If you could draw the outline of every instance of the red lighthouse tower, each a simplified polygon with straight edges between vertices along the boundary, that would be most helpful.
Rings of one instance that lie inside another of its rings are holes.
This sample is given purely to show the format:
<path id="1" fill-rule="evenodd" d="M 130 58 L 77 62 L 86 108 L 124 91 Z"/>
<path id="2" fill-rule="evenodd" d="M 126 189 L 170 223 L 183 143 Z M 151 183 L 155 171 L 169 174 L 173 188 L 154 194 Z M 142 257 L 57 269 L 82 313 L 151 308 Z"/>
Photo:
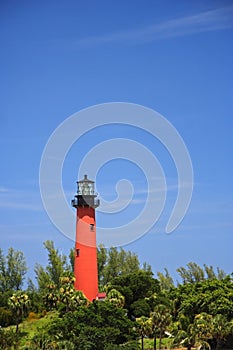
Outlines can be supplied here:
<path id="1" fill-rule="evenodd" d="M 99 206 L 99 201 L 95 192 L 94 182 L 88 179 L 86 174 L 84 175 L 84 179 L 77 182 L 77 193 L 72 201 L 72 206 L 77 209 L 76 224 L 75 260 L 74 263 L 75 285 L 75 289 L 82 291 L 85 296 L 91 301 L 98 298 L 98 279 L 97 258 L 96 233 L 95 208 Z"/>

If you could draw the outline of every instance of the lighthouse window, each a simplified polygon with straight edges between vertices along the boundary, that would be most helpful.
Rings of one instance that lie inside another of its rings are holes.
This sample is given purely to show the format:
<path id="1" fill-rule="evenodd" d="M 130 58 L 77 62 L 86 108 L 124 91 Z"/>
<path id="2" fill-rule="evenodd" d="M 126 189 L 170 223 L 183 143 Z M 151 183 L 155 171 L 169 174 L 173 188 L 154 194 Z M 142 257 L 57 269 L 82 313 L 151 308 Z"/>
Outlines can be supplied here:
<path id="1" fill-rule="evenodd" d="M 76 249 L 76 257 L 79 257 L 80 255 L 80 249 Z"/>
<path id="2" fill-rule="evenodd" d="M 94 224 L 90 224 L 90 231 L 94 231 Z"/>

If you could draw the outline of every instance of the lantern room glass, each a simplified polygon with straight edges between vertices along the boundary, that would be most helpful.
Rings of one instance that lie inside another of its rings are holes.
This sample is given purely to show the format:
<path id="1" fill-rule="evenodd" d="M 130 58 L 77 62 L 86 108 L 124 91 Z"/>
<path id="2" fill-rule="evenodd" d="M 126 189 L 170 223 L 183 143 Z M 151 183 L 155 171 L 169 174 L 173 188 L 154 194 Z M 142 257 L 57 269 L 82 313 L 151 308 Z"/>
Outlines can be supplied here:
<path id="1" fill-rule="evenodd" d="M 77 190 L 77 194 L 83 196 L 91 196 L 95 195 L 94 181 L 89 180 L 87 177 L 87 175 L 84 175 L 84 179 L 80 181 L 77 182 L 78 187 Z"/>

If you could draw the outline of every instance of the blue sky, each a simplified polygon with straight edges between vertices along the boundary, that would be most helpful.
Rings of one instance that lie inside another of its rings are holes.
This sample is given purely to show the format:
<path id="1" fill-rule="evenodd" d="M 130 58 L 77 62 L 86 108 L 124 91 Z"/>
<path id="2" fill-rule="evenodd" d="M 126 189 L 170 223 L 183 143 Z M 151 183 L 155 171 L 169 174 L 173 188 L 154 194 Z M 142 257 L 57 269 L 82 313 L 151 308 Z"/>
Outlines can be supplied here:
<path id="1" fill-rule="evenodd" d="M 68 203 L 75 193 L 78 169 L 83 157 L 95 145 L 110 138 L 130 138 L 144 145 L 158 158 L 165 173 L 168 185 L 167 198 L 164 211 L 156 225 L 143 237 L 124 247 L 137 253 L 141 261 L 151 264 L 155 273 L 167 266 L 173 277 L 177 267 L 186 265 L 189 261 L 221 267 L 228 273 L 232 273 L 233 185 L 232 144 L 233 106 L 233 6 L 231 1 L 155 1 L 149 0 L 93 1 L 48 1 L 40 2 L 20 1 L 1 1 L 0 8 L 1 71 L 0 88 L 1 95 L 0 118 L 0 150 L 2 163 L 0 177 L 0 246 L 6 251 L 11 246 L 24 252 L 29 266 L 29 276 L 33 277 L 33 269 L 35 262 L 46 264 L 46 254 L 43 248 L 43 240 L 52 239 L 60 250 L 66 254 L 74 243 L 58 231 L 51 222 L 42 204 L 39 186 L 39 169 L 42 152 L 52 132 L 69 116 L 85 108 L 98 104 L 118 101 L 140 104 L 158 111 L 173 124 L 182 137 L 189 151 L 194 171 L 194 188 L 192 200 L 188 211 L 180 226 L 170 235 L 165 234 L 165 226 L 177 195 L 177 173 L 171 158 L 161 143 L 143 131 L 121 125 L 98 128 L 85 135 L 73 146 L 65 159 L 62 178 Z M 134 200 L 126 210 L 115 215 L 103 215 L 97 212 L 97 222 L 106 227 L 127 222 L 139 213 L 143 206 L 146 185 L 145 176 L 136 165 L 124 160 L 113 160 L 102 167 L 97 178 L 98 191 L 106 200 L 116 198 L 115 185 L 121 178 L 127 178 L 134 187 Z"/>

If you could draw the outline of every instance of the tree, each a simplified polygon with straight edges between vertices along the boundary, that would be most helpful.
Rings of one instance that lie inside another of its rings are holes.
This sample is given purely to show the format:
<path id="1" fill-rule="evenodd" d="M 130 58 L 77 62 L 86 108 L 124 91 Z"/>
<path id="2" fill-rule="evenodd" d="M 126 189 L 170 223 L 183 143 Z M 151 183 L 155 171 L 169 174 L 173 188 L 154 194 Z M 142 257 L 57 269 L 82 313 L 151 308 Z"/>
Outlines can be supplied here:
<path id="1" fill-rule="evenodd" d="M 143 316 L 141 317 L 136 319 L 137 326 L 137 330 L 140 335 L 141 339 L 141 350 L 144 350 L 144 337 L 151 334 L 151 330 L 152 326 L 151 319 L 147 317 Z"/>
<path id="2" fill-rule="evenodd" d="M 110 282 L 111 282 L 113 278 L 120 276 L 124 276 L 128 274 L 133 273 L 140 271 L 140 263 L 137 255 L 130 251 L 126 251 L 122 248 L 118 249 L 114 247 L 107 249 L 101 244 L 98 248 L 98 268 L 99 282 L 101 285 L 105 285 Z M 151 273 L 151 266 L 144 263 L 143 266 L 143 270 L 146 272 Z"/>
<path id="3" fill-rule="evenodd" d="M 209 266 L 205 264 L 204 265 L 205 272 L 207 276 L 207 279 L 212 279 L 216 278 L 216 275 L 214 271 L 213 266 Z"/>
<path id="4" fill-rule="evenodd" d="M 44 247 L 47 249 L 48 253 L 48 259 L 49 263 L 46 268 L 47 271 L 52 281 L 55 285 L 60 286 L 60 278 L 68 268 L 65 255 L 59 253 L 57 249 L 55 249 L 53 241 L 48 240 L 44 242 Z"/>
<path id="5" fill-rule="evenodd" d="M 66 272 L 70 272 L 72 268 L 68 266 L 66 256 L 62 254 L 59 254 L 59 250 L 54 247 L 54 242 L 49 240 L 48 240 L 44 242 L 44 246 L 48 253 L 48 265 L 44 269 L 40 264 L 36 264 L 35 269 L 36 277 L 40 291 L 46 289 L 48 284 L 54 284 L 58 289 L 60 286 L 60 277 L 62 277 Z"/>
<path id="6" fill-rule="evenodd" d="M 12 349 L 12 347 L 17 350 L 17 346 L 19 341 L 19 335 L 15 333 L 12 329 L 5 329 L 1 327 L 0 328 L 0 338 L 1 350 L 7 350 Z"/>
<path id="7" fill-rule="evenodd" d="M 15 323 L 15 318 L 12 312 L 13 311 L 8 308 L 10 307 L 0 307 L 0 328 L 3 327 L 7 327 Z"/>
<path id="8" fill-rule="evenodd" d="M 99 245 L 97 252 L 98 260 L 97 258 L 98 264 L 98 276 L 99 284 L 104 284 L 104 280 L 103 282 L 104 276 L 104 267 L 106 266 L 107 260 L 107 252 L 106 248 L 102 245 Z"/>
<path id="9" fill-rule="evenodd" d="M 155 292 L 148 297 L 145 298 L 145 299 L 150 307 L 150 311 L 154 311 L 155 307 L 156 307 L 161 304 L 166 306 L 169 310 L 173 311 L 174 307 L 173 303 L 173 299 L 169 297 L 169 295 L 167 291 L 163 290 L 157 290 L 159 291 Z"/>
<path id="10" fill-rule="evenodd" d="M 0 247 L 0 288 L 1 292 L 5 292 L 7 289 L 7 281 L 6 264 L 6 260 L 2 249 Z"/>
<path id="11" fill-rule="evenodd" d="M 154 279 L 151 273 L 140 270 L 140 271 L 117 277 L 113 279 L 111 283 L 106 287 L 109 289 L 115 289 L 119 291 L 125 298 L 125 306 L 128 311 L 128 316 L 133 318 L 137 315 L 134 314 L 134 303 L 139 300 L 143 300 L 144 302 L 145 297 L 149 297 L 154 293 L 159 291 L 159 285 L 158 281 Z"/>
<path id="12" fill-rule="evenodd" d="M 74 312 L 69 312 L 56 319 L 48 328 L 48 334 L 51 339 L 56 339 L 56 342 L 65 341 L 71 342 L 75 345 L 75 349 L 80 349 L 103 350 L 109 343 L 116 344 L 123 344 L 134 338 L 135 334 L 133 330 L 134 323 L 127 318 L 124 309 L 116 307 L 107 301 L 95 301 L 85 306 L 81 306 Z"/>
<path id="13" fill-rule="evenodd" d="M 178 268 L 177 271 L 182 279 L 183 283 L 194 283 L 199 282 L 204 280 L 204 270 L 197 264 L 193 262 L 189 262 L 187 265 L 188 268 L 187 269 L 183 267 Z"/>
<path id="14" fill-rule="evenodd" d="M 213 268 L 212 266 L 208 266 L 204 264 L 204 268 L 201 268 L 198 264 L 193 262 L 189 262 L 187 265 L 187 268 L 183 267 L 178 267 L 177 271 L 180 276 L 182 280 L 183 284 L 190 283 L 195 283 L 204 281 L 206 279 L 217 279 L 221 280 L 225 278 L 226 276 L 225 272 L 218 267 L 217 268 L 217 273 L 215 273 Z"/>
<path id="15" fill-rule="evenodd" d="M 227 337 L 229 335 L 233 332 L 233 323 L 232 321 L 228 321 L 225 315 L 220 314 L 216 314 L 212 319 L 212 325 L 211 329 L 212 333 L 212 336 L 216 342 L 216 349 L 218 350 L 221 346 L 223 342 Z"/>
<path id="16" fill-rule="evenodd" d="M 46 290 L 48 285 L 51 284 L 52 284 L 51 276 L 49 274 L 46 270 L 46 269 L 42 267 L 39 263 L 36 263 L 34 270 L 35 272 L 38 285 L 40 291 L 42 291 Z"/>
<path id="17" fill-rule="evenodd" d="M 188 317 L 191 323 L 193 323 L 195 316 L 204 312 L 210 314 L 214 316 L 218 314 L 222 314 L 226 316 L 229 321 L 233 318 L 233 304 L 232 281 L 231 277 L 228 276 L 223 279 L 207 279 L 201 282 L 195 283 L 189 283 L 182 285 L 180 285 L 176 288 L 168 292 L 169 298 L 175 301 L 175 306 L 176 314 L 181 313 Z"/>
<path id="18" fill-rule="evenodd" d="M 107 295 L 105 300 L 109 302 L 117 307 L 121 307 L 123 308 L 125 303 L 125 299 L 123 295 L 118 291 L 115 289 L 111 289 L 107 294 Z"/>
<path id="19" fill-rule="evenodd" d="M 139 299 L 135 301 L 130 305 L 130 309 L 132 313 L 133 316 L 134 314 L 134 317 L 139 318 L 142 316 L 144 316 L 149 317 L 151 310 L 150 306 L 147 300 L 147 298 L 143 299 Z"/>
<path id="20" fill-rule="evenodd" d="M 3 252 L 0 248 L 0 290 L 1 292 L 5 292 L 11 290 L 16 291 L 20 289 L 22 287 L 25 276 L 27 269 L 25 257 L 21 251 L 14 250 L 13 248 L 9 248 L 8 253 L 6 257 L 5 258 Z"/>
<path id="21" fill-rule="evenodd" d="M 159 349 L 161 349 L 162 341 L 162 337 L 164 336 L 165 332 L 170 324 L 172 320 L 172 317 L 170 311 L 167 307 L 167 306 L 163 304 L 158 304 L 155 308 L 153 312 L 151 313 L 152 331 L 154 338 L 154 350 L 156 350 L 156 339 L 158 335 L 159 341 Z"/>
<path id="22" fill-rule="evenodd" d="M 160 283 L 160 286 L 162 290 L 169 291 L 173 286 L 174 288 L 174 283 L 172 278 L 170 274 L 169 273 L 167 268 L 165 268 L 165 273 L 157 272 L 158 279 Z"/>
<path id="23" fill-rule="evenodd" d="M 68 312 L 72 307 L 72 299 L 74 291 L 74 282 L 75 278 L 74 277 L 70 275 L 71 276 L 64 276 L 60 277 L 60 284 L 61 286 L 59 290 L 59 301 L 65 305 L 65 311 Z"/>
<path id="24" fill-rule="evenodd" d="M 23 291 L 19 291 L 15 293 L 9 298 L 8 304 L 11 309 L 15 312 L 16 318 L 16 333 L 18 333 L 19 325 L 19 324 L 22 319 L 22 318 L 26 312 L 29 305 L 30 301 L 27 294 L 22 292 Z"/>
<path id="25" fill-rule="evenodd" d="M 151 274 L 153 274 L 152 268 L 151 265 L 146 262 L 143 262 L 142 266 L 142 270 Z"/>
<path id="26" fill-rule="evenodd" d="M 221 269 L 218 267 L 217 268 L 217 278 L 220 280 L 224 279 L 227 275 L 226 275 L 225 271 Z"/>
<path id="27" fill-rule="evenodd" d="M 203 313 L 196 315 L 194 320 L 194 324 L 196 336 L 196 345 L 202 346 L 202 347 L 210 349 L 210 346 L 208 342 L 211 338 L 212 324 L 212 315 L 211 315 L 204 312 Z"/>
<path id="28" fill-rule="evenodd" d="M 88 300 L 85 297 L 82 292 L 74 289 L 74 281 L 75 279 L 72 273 L 70 272 L 60 278 L 60 289 L 54 284 L 50 283 L 47 287 L 47 291 L 43 298 L 44 299 L 44 303 L 48 310 L 57 309 L 60 311 L 60 314 L 64 314 L 70 311 L 75 311 L 80 306 L 88 304 Z"/>
<path id="29" fill-rule="evenodd" d="M 74 288 L 74 282 L 75 278 L 73 277 L 71 273 L 68 275 L 64 276 L 60 278 L 61 286 L 59 290 L 58 303 L 58 304 L 60 308 L 62 303 L 65 307 L 65 312 L 73 311 L 77 310 L 78 307 L 82 305 L 87 305 L 88 301 L 85 297 L 81 291 L 76 291 Z"/>
<path id="30" fill-rule="evenodd" d="M 190 322 L 189 318 L 184 315 L 185 314 L 180 313 L 176 322 L 173 322 L 171 325 L 170 330 L 172 334 L 172 344 L 171 342 L 172 347 L 181 347 L 179 346 L 185 347 L 189 350 L 195 345 L 196 341 L 196 335 L 195 328 L 194 324 Z"/>
<path id="31" fill-rule="evenodd" d="M 72 249 L 70 249 L 69 257 L 71 269 L 71 270 L 74 274 L 74 266 L 75 256 L 75 252 L 74 248 Z"/>
<path id="32" fill-rule="evenodd" d="M 58 305 L 59 299 L 59 294 L 57 289 L 55 285 L 51 283 L 47 285 L 47 292 L 43 297 L 44 304 L 47 309 L 50 310 L 56 309 Z"/>

